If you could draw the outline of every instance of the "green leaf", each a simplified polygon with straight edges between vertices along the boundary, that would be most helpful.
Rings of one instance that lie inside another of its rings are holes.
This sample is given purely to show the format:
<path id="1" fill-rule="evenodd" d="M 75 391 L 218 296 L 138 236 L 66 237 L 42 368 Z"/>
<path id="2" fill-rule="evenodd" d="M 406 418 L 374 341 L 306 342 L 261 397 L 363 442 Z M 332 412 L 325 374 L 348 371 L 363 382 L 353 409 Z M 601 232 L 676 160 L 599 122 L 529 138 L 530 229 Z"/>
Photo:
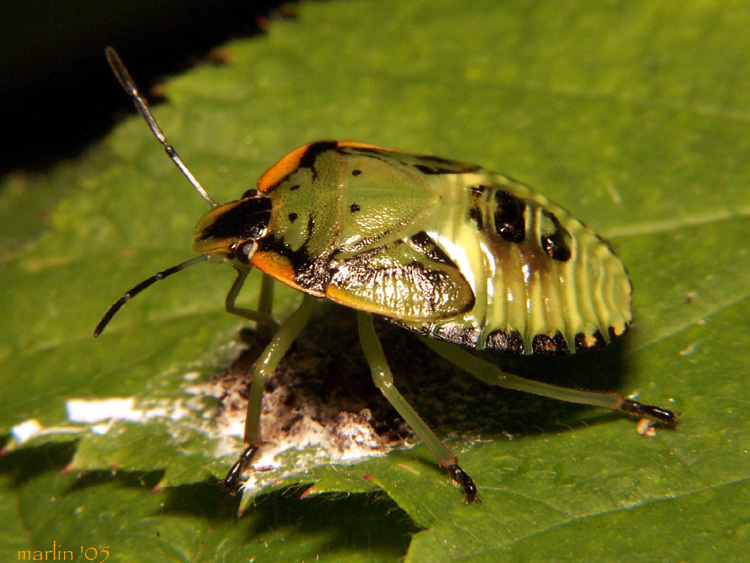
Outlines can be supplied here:
<path id="1" fill-rule="evenodd" d="M 300 144 L 321 139 L 351 139 L 473 162 L 522 180 L 557 201 L 611 241 L 632 273 L 636 325 L 623 343 L 599 354 L 512 363 L 512 369 L 524 375 L 571 386 L 639 393 L 640 400 L 683 412 L 675 433 L 660 428 L 651 440 L 638 436 L 626 417 L 487 388 L 432 357 L 412 337 L 388 326 L 379 326 L 400 390 L 454 450 L 479 487 L 482 504 L 467 506 L 423 446 L 400 450 L 402 429 L 373 391 L 353 333 L 352 315 L 338 308 L 322 310 L 280 371 L 287 378 L 302 378 L 293 398 L 318 396 L 324 421 L 343 403 L 362 419 L 389 420 L 377 449 L 358 433 L 367 456 L 356 462 L 328 461 L 346 431 L 364 429 L 359 418 L 330 434 L 326 446 L 291 447 L 256 475 L 256 488 L 239 522 L 233 518 L 239 502 L 226 496 L 217 483 L 241 447 L 216 397 L 240 373 L 238 321 L 222 310 L 232 270 L 199 265 L 157 284 L 127 304 L 96 342 L 90 332 L 108 305 L 140 280 L 192 256 L 190 233 L 206 206 L 168 162 L 140 119 L 134 116 L 81 158 L 36 176 L 11 175 L 0 184 L 0 247 L 4 253 L 0 302 L 0 424 L 8 437 L 8 452 L 0 461 L 0 550 L 51 550 L 53 541 L 74 550 L 108 547 L 116 560 L 305 559 L 406 560 L 708 560 L 746 557 L 750 434 L 750 385 L 747 377 L 750 210 L 750 71 L 748 62 L 750 11 L 740 2 L 535 3 L 430 1 L 302 3 L 296 18 L 272 23 L 267 34 L 227 44 L 227 65 L 201 66 L 164 84 L 168 103 L 154 109 L 158 120 L 191 169 L 217 201 L 236 199 L 276 160 Z M 112 398 L 133 400 L 119 404 L 125 420 L 77 423 L 71 399 L 91 401 L 83 413 Z M 299 300 L 294 291 L 281 289 L 273 313 L 283 319 Z M 20 424 L 33 419 L 43 431 L 28 441 L 19 441 Z M 255 279 L 242 291 L 241 302 L 252 307 L 260 287 Z M 224 373 L 211 395 L 210 377 Z"/>

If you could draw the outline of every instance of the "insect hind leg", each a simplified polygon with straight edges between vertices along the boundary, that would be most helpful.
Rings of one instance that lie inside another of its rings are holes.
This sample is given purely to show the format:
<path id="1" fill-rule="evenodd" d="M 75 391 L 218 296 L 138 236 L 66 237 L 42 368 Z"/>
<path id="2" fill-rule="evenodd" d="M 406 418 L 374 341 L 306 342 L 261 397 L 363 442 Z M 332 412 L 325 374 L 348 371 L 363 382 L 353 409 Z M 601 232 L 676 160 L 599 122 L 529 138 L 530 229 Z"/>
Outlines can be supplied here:
<path id="1" fill-rule="evenodd" d="M 614 392 L 600 392 L 562 387 L 524 378 L 504 372 L 496 366 L 455 345 L 423 337 L 422 342 L 439 355 L 463 369 L 487 384 L 569 402 L 606 408 L 612 410 L 628 412 L 637 416 L 646 417 L 659 421 L 674 429 L 678 414 L 660 407 L 643 404 L 633 400 L 624 398 L 621 394 Z"/>
<path id="2" fill-rule="evenodd" d="M 447 470 L 452 480 L 457 483 L 463 488 L 466 502 L 471 503 L 476 501 L 477 489 L 471 477 L 458 465 L 456 456 L 446 447 L 400 393 L 393 384 L 393 376 L 388 364 L 381 344 L 374 328 L 372 315 L 362 312 L 358 312 L 358 325 L 361 344 L 366 358 L 371 370 L 373 381 L 390 403 L 428 447 L 438 461 L 439 465 Z"/>

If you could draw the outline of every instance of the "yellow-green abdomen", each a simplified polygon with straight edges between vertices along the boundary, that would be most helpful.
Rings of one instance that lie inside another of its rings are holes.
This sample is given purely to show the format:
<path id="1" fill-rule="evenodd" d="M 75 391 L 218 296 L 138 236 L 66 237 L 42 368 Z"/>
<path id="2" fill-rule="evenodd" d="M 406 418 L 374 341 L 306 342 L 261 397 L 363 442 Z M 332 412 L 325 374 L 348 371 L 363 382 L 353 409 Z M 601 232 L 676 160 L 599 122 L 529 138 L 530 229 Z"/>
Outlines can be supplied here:
<path id="1" fill-rule="evenodd" d="M 501 175 L 480 172 L 443 178 L 454 185 L 443 190 L 446 201 L 432 217 L 428 232 L 458 265 L 475 291 L 474 307 L 463 316 L 411 327 L 445 340 L 480 349 L 495 349 L 518 354 L 560 354 L 605 346 L 613 337 L 623 335 L 631 322 L 631 284 L 623 264 L 605 241 L 563 209 L 530 189 Z"/>

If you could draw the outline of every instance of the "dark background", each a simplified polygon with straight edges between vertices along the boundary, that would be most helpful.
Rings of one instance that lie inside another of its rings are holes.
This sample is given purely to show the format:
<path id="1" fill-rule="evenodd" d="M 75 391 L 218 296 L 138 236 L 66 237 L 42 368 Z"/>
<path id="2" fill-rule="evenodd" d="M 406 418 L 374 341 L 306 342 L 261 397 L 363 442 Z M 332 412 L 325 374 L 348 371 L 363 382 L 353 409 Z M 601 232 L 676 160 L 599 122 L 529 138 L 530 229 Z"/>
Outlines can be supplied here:
<path id="1" fill-rule="evenodd" d="M 0 177 L 11 171 L 41 171 L 62 159 L 75 156 L 106 133 L 117 118 L 125 115 L 133 106 L 116 81 L 104 58 L 104 48 L 109 44 L 118 50 L 139 85 L 145 92 L 162 77 L 179 72 L 199 62 L 221 63 L 211 50 L 231 38 L 262 33 L 268 21 L 290 15 L 290 9 L 277 1 L 221 0 L 163 0 L 144 2 L 129 0 L 34 0 L 0 1 L 0 128 L 4 141 L 0 156 Z"/>

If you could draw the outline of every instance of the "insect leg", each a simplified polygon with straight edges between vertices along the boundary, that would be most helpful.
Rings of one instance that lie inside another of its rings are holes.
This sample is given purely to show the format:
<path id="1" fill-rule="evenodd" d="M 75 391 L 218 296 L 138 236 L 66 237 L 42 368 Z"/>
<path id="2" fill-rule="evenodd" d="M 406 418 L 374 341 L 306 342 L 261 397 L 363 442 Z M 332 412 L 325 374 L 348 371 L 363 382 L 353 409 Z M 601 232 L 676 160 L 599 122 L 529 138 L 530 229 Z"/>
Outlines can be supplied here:
<path id="1" fill-rule="evenodd" d="M 258 312 L 265 315 L 272 320 L 273 293 L 275 282 L 270 276 L 263 274 L 258 304 Z M 275 329 L 273 326 L 263 325 L 259 323 L 257 329 L 260 338 L 265 342 L 270 341 Z"/>
<path id="2" fill-rule="evenodd" d="M 258 308 L 260 312 L 264 313 L 270 316 L 272 311 L 273 298 L 274 280 L 269 276 L 263 273 L 261 289 L 259 300 L 259 304 Z"/>
<path id="3" fill-rule="evenodd" d="M 278 323 L 270 315 L 270 300 L 268 299 L 267 276 L 263 275 L 263 283 L 260 300 L 260 310 L 256 311 L 249 309 L 236 306 L 236 299 L 250 271 L 249 269 L 238 270 L 238 275 L 227 296 L 225 302 L 225 307 L 228 312 L 258 323 L 257 325 L 267 327 L 273 334 L 279 327 Z M 263 310 L 266 305 L 268 310 Z M 268 305 L 264 301 L 269 300 Z M 269 284 L 273 282 L 269 279 Z"/>
<path id="4" fill-rule="evenodd" d="M 567 388 L 527 379 L 504 372 L 496 366 L 457 346 L 429 338 L 422 338 L 423 343 L 439 355 L 468 372 L 487 384 L 520 391 L 573 403 L 589 405 L 615 410 L 621 410 L 635 415 L 648 417 L 662 422 L 674 429 L 676 419 L 679 415 L 659 407 L 647 405 L 625 398 L 621 394 L 614 392 L 600 392 Z"/>
<path id="5" fill-rule="evenodd" d="M 422 441 L 426 444 L 437 460 L 440 466 L 447 469 L 451 478 L 463 488 L 466 502 L 470 503 L 476 500 L 477 489 L 471 478 L 457 463 L 457 458 L 439 439 L 400 393 L 393 384 L 393 376 L 388 364 L 381 344 L 374 329 L 372 315 L 362 312 L 358 312 L 358 323 L 360 339 L 363 350 L 371 370 L 373 381 L 390 403 L 411 427 Z"/>
<path id="6" fill-rule="evenodd" d="M 275 370 L 281 360 L 307 323 L 314 305 L 314 297 L 306 295 L 298 309 L 281 325 L 271 341 L 265 349 L 256 363 L 249 395 L 244 434 L 244 441 L 247 447 L 239 459 L 230 470 L 224 481 L 224 486 L 230 490 L 234 488 L 245 467 L 251 462 L 254 455 L 262 443 L 260 424 L 261 407 L 266 378 Z M 247 274 L 241 272 L 238 278 L 244 280 Z M 231 289 L 234 290 L 237 282 Z"/>

